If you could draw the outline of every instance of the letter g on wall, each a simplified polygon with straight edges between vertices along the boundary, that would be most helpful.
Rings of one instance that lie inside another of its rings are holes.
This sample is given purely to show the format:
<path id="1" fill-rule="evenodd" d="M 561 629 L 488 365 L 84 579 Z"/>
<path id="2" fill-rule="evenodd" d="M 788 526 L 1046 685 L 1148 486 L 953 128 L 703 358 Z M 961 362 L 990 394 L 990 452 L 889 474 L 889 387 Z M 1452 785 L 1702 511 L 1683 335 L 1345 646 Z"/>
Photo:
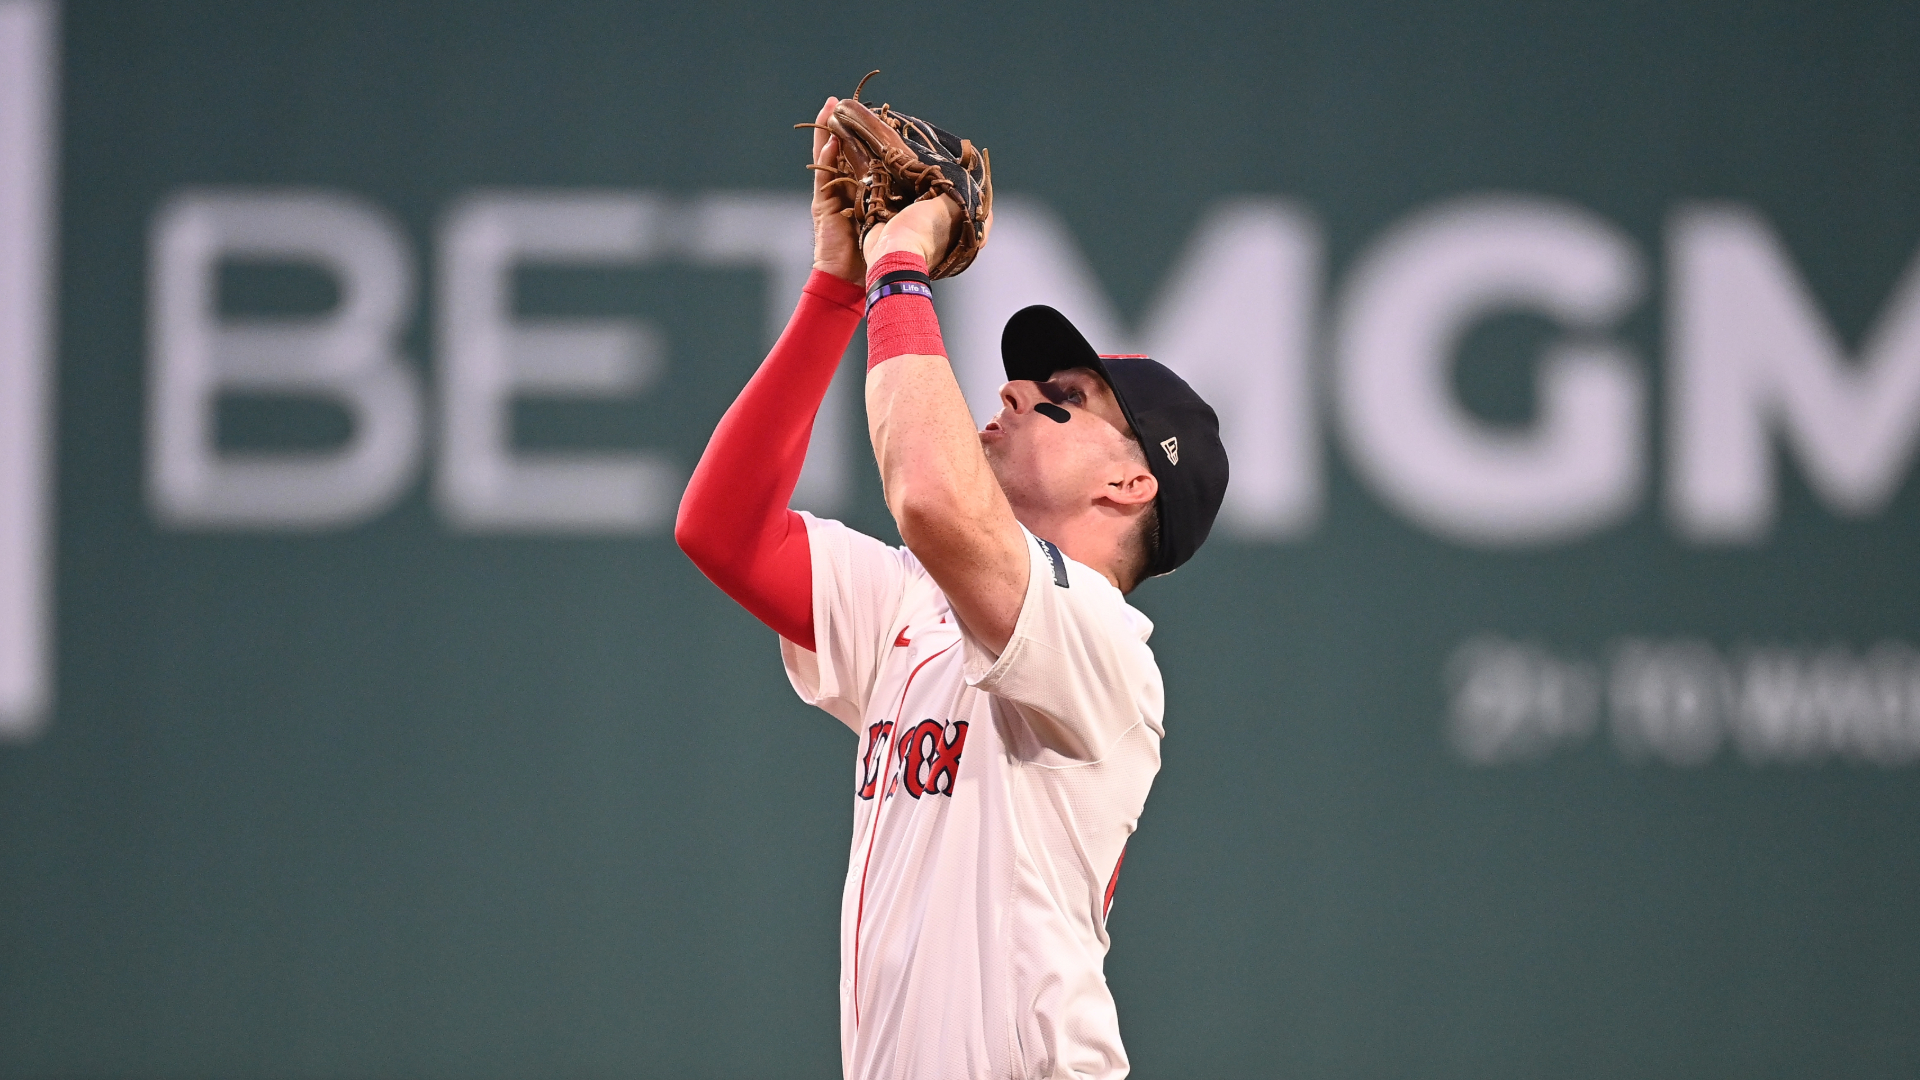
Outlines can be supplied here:
<path id="1" fill-rule="evenodd" d="M 1635 504 L 1644 471 L 1644 377 L 1634 357 L 1600 337 L 1642 297 L 1645 274 L 1631 239 L 1590 212 L 1561 201 L 1525 196 L 1484 196 L 1440 204 L 1391 229 L 1361 256 L 1342 294 L 1337 317 L 1335 397 L 1341 432 L 1356 467 L 1387 502 L 1437 534 L 1463 543 L 1499 547 L 1559 542 L 1585 535 L 1625 515 Z M 1577 336 L 1550 347 L 1538 365 L 1538 414 L 1529 428 L 1516 433 L 1493 428 L 1468 414 L 1450 391 L 1450 374 L 1459 339 L 1481 317 L 1513 310 L 1536 311 L 1562 323 Z"/>

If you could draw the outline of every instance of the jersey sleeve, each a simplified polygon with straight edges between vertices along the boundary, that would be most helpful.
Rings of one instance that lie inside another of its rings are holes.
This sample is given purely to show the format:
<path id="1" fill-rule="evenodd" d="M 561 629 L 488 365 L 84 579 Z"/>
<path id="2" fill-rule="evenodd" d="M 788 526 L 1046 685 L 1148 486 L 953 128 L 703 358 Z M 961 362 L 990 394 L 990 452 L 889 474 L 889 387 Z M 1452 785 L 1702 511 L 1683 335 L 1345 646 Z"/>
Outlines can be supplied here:
<path id="1" fill-rule="evenodd" d="M 1012 637 L 997 656 L 971 634 L 964 634 L 968 683 L 1015 705 L 1039 745 L 1073 762 L 1100 761 L 1131 729 L 1144 724 L 1156 739 L 1162 737 L 1163 689 L 1157 664 L 1145 640 L 1152 626 L 1102 574 L 1064 557 L 1058 548 L 1024 530 L 1030 559 L 1028 586 Z"/>
<path id="2" fill-rule="evenodd" d="M 789 680 L 802 700 L 826 711 L 856 732 L 860 732 L 880 662 L 891 642 L 890 637 L 913 577 L 904 552 L 833 520 L 817 518 L 804 512 L 812 567 L 812 609 L 815 649 L 808 650 L 783 637 L 780 646 Z"/>

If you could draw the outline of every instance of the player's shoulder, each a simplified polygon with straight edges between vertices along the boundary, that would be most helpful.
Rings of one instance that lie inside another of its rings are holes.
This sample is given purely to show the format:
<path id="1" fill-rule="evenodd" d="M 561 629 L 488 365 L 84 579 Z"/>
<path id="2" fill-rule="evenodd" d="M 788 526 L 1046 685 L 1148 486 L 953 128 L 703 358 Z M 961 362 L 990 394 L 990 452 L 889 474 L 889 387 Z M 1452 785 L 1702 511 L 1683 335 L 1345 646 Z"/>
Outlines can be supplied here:
<path id="1" fill-rule="evenodd" d="M 885 560 L 898 563 L 917 574 L 925 571 L 906 549 L 863 532 L 839 520 L 821 516 L 803 510 L 798 512 L 806 525 L 810 547 L 834 554 Z"/>
<path id="2" fill-rule="evenodd" d="M 1152 620 L 1127 602 L 1125 595 L 1101 572 L 1072 558 L 1056 545 L 1021 526 L 1022 530 L 1035 553 L 1034 563 L 1037 572 L 1043 573 L 1055 592 L 1050 594 L 1063 603 L 1111 625 L 1115 631 L 1134 637 L 1144 645 L 1154 630 Z"/>
<path id="3" fill-rule="evenodd" d="M 807 525 L 809 543 L 815 554 L 847 568 L 850 572 L 867 576 L 884 575 L 898 592 L 901 604 L 918 612 L 930 608 L 944 608 L 947 602 L 923 564 L 903 545 L 892 544 L 833 519 L 800 511 Z"/>

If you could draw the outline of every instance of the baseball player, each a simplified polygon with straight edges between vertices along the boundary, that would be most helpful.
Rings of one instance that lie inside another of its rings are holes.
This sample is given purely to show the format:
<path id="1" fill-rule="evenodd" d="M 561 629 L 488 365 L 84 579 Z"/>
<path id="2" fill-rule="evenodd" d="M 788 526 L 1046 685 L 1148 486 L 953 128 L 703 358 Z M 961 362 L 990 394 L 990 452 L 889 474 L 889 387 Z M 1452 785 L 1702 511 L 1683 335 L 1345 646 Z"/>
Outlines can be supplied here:
<path id="1" fill-rule="evenodd" d="M 794 690 L 853 730 L 854 827 L 842 902 L 840 1003 L 843 1074 L 851 1080 L 954 1080 L 958 1078 L 1120 1078 L 1130 1071 L 1103 971 L 1109 913 L 1126 845 L 1159 765 L 1163 684 L 1147 640 L 1153 626 L 1124 599 L 1141 581 L 1182 564 L 1204 541 L 1224 493 L 1227 467 L 1214 413 L 1177 375 L 1145 356 L 1101 357 L 1056 310 L 1023 309 L 1005 327 L 999 413 L 978 432 L 949 367 L 930 297 L 929 266 L 947 264 L 971 208 L 946 195 L 918 200 L 859 236 L 841 163 L 844 138 L 826 130 L 840 103 L 829 97 L 814 135 L 816 267 L 784 334 L 719 424 L 688 486 L 675 531 L 680 546 L 715 583 L 776 632 Z M 866 399 L 872 445 L 903 548 L 788 508 L 819 404 L 864 313 L 870 341 Z"/>

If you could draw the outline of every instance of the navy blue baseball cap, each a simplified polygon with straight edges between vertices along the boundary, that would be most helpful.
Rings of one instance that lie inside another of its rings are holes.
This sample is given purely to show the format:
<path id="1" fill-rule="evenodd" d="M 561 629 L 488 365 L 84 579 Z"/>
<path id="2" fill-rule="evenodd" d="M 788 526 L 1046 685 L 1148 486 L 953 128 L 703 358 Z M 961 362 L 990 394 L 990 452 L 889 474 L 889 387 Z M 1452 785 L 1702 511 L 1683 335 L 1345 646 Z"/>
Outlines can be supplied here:
<path id="1" fill-rule="evenodd" d="M 1156 499 L 1161 535 L 1158 553 L 1146 570 L 1147 577 L 1169 573 L 1187 561 L 1206 540 L 1223 500 L 1228 480 L 1228 462 L 1215 412 L 1179 375 L 1145 355 L 1099 355 L 1064 315 L 1048 305 L 1032 305 L 1012 315 L 1003 332 L 1001 344 L 1004 370 L 1010 380 L 1045 381 L 1061 370 L 1086 367 L 1098 372 L 1112 389 L 1124 415 L 1140 443 L 1160 489 Z"/>

